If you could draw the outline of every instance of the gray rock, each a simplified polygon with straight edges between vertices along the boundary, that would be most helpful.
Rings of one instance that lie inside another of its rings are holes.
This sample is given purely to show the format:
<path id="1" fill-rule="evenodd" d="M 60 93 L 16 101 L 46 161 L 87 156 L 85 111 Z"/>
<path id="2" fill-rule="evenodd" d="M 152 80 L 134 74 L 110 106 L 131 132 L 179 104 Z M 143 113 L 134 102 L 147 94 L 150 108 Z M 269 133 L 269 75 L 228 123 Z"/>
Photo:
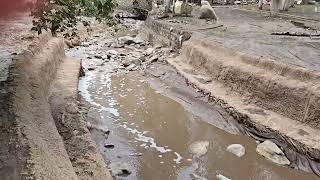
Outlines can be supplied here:
<path id="1" fill-rule="evenodd" d="M 206 154 L 209 146 L 209 141 L 199 141 L 192 143 L 189 147 L 190 152 L 195 155 L 195 156 L 200 157 Z"/>
<path id="2" fill-rule="evenodd" d="M 126 70 L 131 71 L 135 70 L 136 66 L 135 64 L 133 64 L 129 65 L 126 69 Z"/>
<path id="3" fill-rule="evenodd" d="M 257 153 L 263 156 L 267 159 L 277 164 L 282 165 L 289 165 L 290 163 L 290 162 L 286 157 L 284 153 L 282 151 L 276 144 L 269 140 L 267 140 L 262 143 L 258 145 L 256 149 Z"/>
<path id="4" fill-rule="evenodd" d="M 152 48 L 148 48 L 145 53 L 147 56 L 151 55 L 154 51 L 156 49 Z"/>
<path id="5" fill-rule="evenodd" d="M 128 45 L 134 44 L 135 42 L 134 38 L 133 38 L 129 36 L 123 36 L 125 37 L 120 37 L 119 40 L 121 43 Z"/>
<path id="6" fill-rule="evenodd" d="M 145 41 L 141 39 L 136 37 L 135 39 L 134 37 L 134 43 L 137 44 L 141 45 L 145 45 Z"/>
<path id="7" fill-rule="evenodd" d="M 88 66 L 88 70 L 91 71 L 96 69 L 96 65 L 95 64 L 91 64 Z"/>
<path id="8" fill-rule="evenodd" d="M 104 147 L 109 149 L 113 149 L 115 146 L 112 144 L 105 144 Z"/>
<path id="9" fill-rule="evenodd" d="M 109 167 L 110 167 L 111 172 L 113 176 L 126 176 L 131 174 L 131 170 L 130 172 L 129 167 L 127 163 L 115 162 L 117 163 L 111 163 Z"/>
<path id="10" fill-rule="evenodd" d="M 82 45 L 84 47 L 89 47 L 91 45 L 87 42 L 83 42 Z"/>
<path id="11" fill-rule="evenodd" d="M 219 174 L 215 176 L 217 177 L 216 178 L 219 180 L 231 180 L 231 179 L 223 175 Z"/>
<path id="12" fill-rule="evenodd" d="M 151 57 L 147 62 L 149 64 L 155 62 L 159 59 L 159 56 L 157 55 L 155 55 Z"/>
<path id="13" fill-rule="evenodd" d="M 118 55 L 120 53 L 118 51 L 114 50 L 110 50 L 106 51 L 106 54 L 109 55 Z"/>
<path id="14" fill-rule="evenodd" d="M 211 6 L 209 2 L 207 1 L 202 1 L 202 5 L 200 9 L 200 17 L 198 18 L 203 19 L 212 19 L 216 20 L 218 19 L 216 14 L 214 10 Z"/>
<path id="15" fill-rule="evenodd" d="M 227 147 L 227 151 L 237 156 L 237 157 L 241 157 L 245 155 L 245 150 L 244 146 L 243 146 L 240 144 L 232 144 Z"/>
<path id="16" fill-rule="evenodd" d="M 102 59 L 102 56 L 100 55 L 95 55 L 94 57 L 98 59 Z"/>
<path id="17" fill-rule="evenodd" d="M 68 103 L 66 107 L 65 108 L 66 112 L 71 114 L 75 114 L 78 113 L 78 106 L 74 103 Z"/>

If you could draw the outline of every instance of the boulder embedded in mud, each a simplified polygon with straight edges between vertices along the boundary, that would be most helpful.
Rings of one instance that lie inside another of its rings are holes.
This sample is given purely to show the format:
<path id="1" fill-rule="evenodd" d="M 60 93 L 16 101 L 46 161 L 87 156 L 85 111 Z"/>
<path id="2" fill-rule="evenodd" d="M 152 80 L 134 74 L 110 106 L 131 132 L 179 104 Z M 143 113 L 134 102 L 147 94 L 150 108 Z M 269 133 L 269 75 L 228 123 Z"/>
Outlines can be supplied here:
<path id="1" fill-rule="evenodd" d="M 245 155 L 245 150 L 244 146 L 243 146 L 240 144 L 232 144 L 227 147 L 227 151 L 237 156 L 237 157 L 241 157 Z"/>
<path id="2" fill-rule="evenodd" d="M 202 1 L 202 5 L 200 9 L 200 17 L 198 18 L 203 19 L 211 19 L 216 20 L 218 19 L 216 14 L 214 10 L 211 6 L 209 2 L 207 1 Z"/>
<path id="3" fill-rule="evenodd" d="M 126 69 L 126 70 L 131 71 L 135 70 L 136 69 L 136 65 L 134 64 L 129 65 Z"/>
<path id="4" fill-rule="evenodd" d="M 282 165 L 289 165 L 290 163 L 290 162 L 286 157 L 284 153 L 282 151 L 276 144 L 269 140 L 267 140 L 262 143 L 258 145 L 256 149 L 257 153 L 263 156 L 267 159 L 277 164 Z"/>
<path id="5" fill-rule="evenodd" d="M 179 0 L 175 2 L 174 9 L 174 14 L 177 15 L 182 15 L 191 14 L 192 10 L 192 6 L 188 5 L 185 1 Z"/>
<path id="6" fill-rule="evenodd" d="M 125 37 L 120 37 L 119 40 L 121 43 L 128 45 L 135 43 L 135 41 L 133 37 L 127 36 L 123 36 Z"/>
<path id="7" fill-rule="evenodd" d="M 159 58 L 159 56 L 157 55 L 155 55 L 151 57 L 147 62 L 147 64 L 150 64 L 157 61 Z"/>
<path id="8" fill-rule="evenodd" d="M 129 167 L 127 163 L 115 162 L 117 163 L 111 163 L 109 167 L 110 167 L 111 172 L 113 176 L 126 176 L 132 173 L 131 172 L 129 169 Z"/>
<path id="9" fill-rule="evenodd" d="M 149 48 L 145 51 L 145 55 L 149 56 L 150 55 L 154 52 L 154 48 Z"/>
<path id="10" fill-rule="evenodd" d="M 118 51 L 114 50 L 110 50 L 106 51 L 106 54 L 109 55 L 118 55 L 120 53 Z"/>
<path id="11" fill-rule="evenodd" d="M 227 177 L 220 174 L 219 174 L 215 176 L 217 177 L 216 178 L 219 180 L 231 180 L 231 179 Z"/>
<path id="12" fill-rule="evenodd" d="M 200 157 L 206 154 L 208 150 L 209 145 L 209 141 L 199 141 L 192 143 L 189 148 L 191 153 L 198 157 Z"/>

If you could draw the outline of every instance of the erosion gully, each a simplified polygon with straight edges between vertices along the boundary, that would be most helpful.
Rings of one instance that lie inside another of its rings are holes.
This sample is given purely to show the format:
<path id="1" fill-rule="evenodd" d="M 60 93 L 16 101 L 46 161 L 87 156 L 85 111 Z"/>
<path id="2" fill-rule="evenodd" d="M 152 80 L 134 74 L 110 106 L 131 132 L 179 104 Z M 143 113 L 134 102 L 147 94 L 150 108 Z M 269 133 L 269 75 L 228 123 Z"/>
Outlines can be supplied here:
<path id="1" fill-rule="evenodd" d="M 318 179 L 318 177 L 312 174 L 276 165 L 266 160 L 255 152 L 257 142 L 253 139 L 244 135 L 235 121 L 220 108 L 206 102 L 198 92 L 185 84 L 184 80 L 175 73 L 174 69 L 163 63 L 155 63 L 135 71 L 128 71 L 122 67 L 120 61 L 111 56 L 107 60 L 103 58 L 105 54 L 111 47 L 105 46 L 116 39 L 105 32 L 93 34 L 85 46 L 69 49 L 67 54 L 82 59 L 86 74 L 80 79 L 79 88 L 79 93 L 90 106 L 88 122 L 96 126 L 110 130 L 109 134 L 93 131 L 92 136 L 106 162 L 113 171 L 115 179 L 143 179 L 147 180 L 162 179 L 217 179 L 218 173 L 231 179 L 244 180 L 269 180 L 288 179 L 293 180 L 310 179 Z M 240 158 L 226 151 L 227 146 L 234 143 L 241 144 L 246 148 L 246 155 Z M 204 150 L 205 154 L 201 156 L 191 153 L 190 145 L 196 142 L 210 143 L 207 148 L 200 145 L 199 150 Z M 113 48 L 114 50 L 128 54 L 132 51 L 145 52 L 144 46 L 127 47 Z M 123 170 L 116 175 L 119 168 Z"/>

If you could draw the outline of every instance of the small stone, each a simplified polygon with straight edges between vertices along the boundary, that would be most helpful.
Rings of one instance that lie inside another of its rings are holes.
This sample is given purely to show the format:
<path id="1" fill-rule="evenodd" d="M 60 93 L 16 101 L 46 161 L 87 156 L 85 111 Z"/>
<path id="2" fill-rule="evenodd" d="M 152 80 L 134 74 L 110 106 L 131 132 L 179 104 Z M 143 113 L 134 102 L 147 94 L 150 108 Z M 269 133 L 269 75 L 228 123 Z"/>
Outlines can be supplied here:
<path id="1" fill-rule="evenodd" d="M 290 162 L 286 157 L 284 153 L 282 151 L 276 144 L 269 140 L 267 140 L 262 143 L 258 145 L 256 149 L 257 153 L 263 156 L 267 159 L 277 164 L 282 165 L 289 165 L 290 163 Z"/>
<path id="2" fill-rule="evenodd" d="M 219 180 L 231 180 L 231 179 L 223 175 L 219 174 L 215 176 L 217 177 L 216 178 Z"/>
<path id="3" fill-rule="evenodd" d="M 72 103 L 68 103 L 65 108 L 66 112 L 71 114 L 75 114 L 78 113 L 78 108 L 76 104 Z"/>
<path id="4" fill-rule="evenodd" d="M 148 48 L 145 53 L 148 57 L 150 55 L 154 52 L 154 48 Z"/>
<path id="5" fill-rule="evenodd" d="M 134 37 L 134 40 L 135 44 L 144 45 L 145 45 L 145 41 L 141 39 L 136 37 L 135 39 Z"/>
<path id="6" fill-rule="evenodd" d="M 115 146 L 112 144 L 105 144 L 104 147 L 109 149 L 113 149 Z"/>
<path id="7" fill-rule="evenodd" d="M 157 55 L 152 56 L 148 61 L 148 64 L 152 63 L 158 60 L 159 58 L 159 56 Z"/>
<path id="8" fill-rule="evenodd" d="M 98 59 L 102 59 L 102 56 L 100 55 L 95 55 L 94 57 Z"/>
<path id="9" fill-rule="evenodd" d="M 131 174 L 131 170 L 130 172 L 129 167 L 127 163 L 115 162 L 117 163 L 111 163 L 109 167 L 110 167 L 111 173 L 115 176 L 127 176 Z"/>
<path id="10" fill-rule="evenodd" d="M 118 51 L 114 50 L 110 50 L 106 51 L 106 54 L 111 55 L 118 55 L 120 53 Z"/>
<path id="11" fill-rule="evenodd" d="M 128 45 L 133 44 L 135 43 L 134 38 L 133 38 L 129 36 L 123 36 L 125 37 L 120 37 L 119 40 L 121 42 L 124 44 Z"/>
<path id="12" fill-rule="evenodd" d="M 193 143 L 192 143 L 189 148 L 191 153 L 198 157 L 202 156 L 206 154 L 209 146 L 209 141 L 198 141 Z"/>
<path id="13" fill-rule="evenodd" d="M 203 19 L 211 19 L 216 20 L 218 19 L 216 14 L 214 10 L 211 6 L 209 2 L 204 0 L 203 2 L 202 0 L 202 5 L 200 9 L 200 17 L 198 18 Z"/>
<path id="14" fill-rule="evenodd" d="M 136 67 L 136 65 L 134 64 L 132 64 L 130 65 L 125 69 L 129 71 L 133 71 Z"/>
<path id="15" fill-rule="evenodd" d="M 91 45 L 87 42 L 83 42 L 82 45 L 84 47 L 89 47 Z"/>
<path id="16" fill-rule="evenodd" d="M 130 154 L 130 156 L 142 156 L 144 154 L 140 153 L 134 153 Z"/>
<path id="17" fill-rule="evenodd" d="M 237 157 L 241 157 L 245 155 L 245 150 L 244 146 L 243 146 L 240 144 L 232 144 L 227 147 L 227 151 L 237 156 Z"/>

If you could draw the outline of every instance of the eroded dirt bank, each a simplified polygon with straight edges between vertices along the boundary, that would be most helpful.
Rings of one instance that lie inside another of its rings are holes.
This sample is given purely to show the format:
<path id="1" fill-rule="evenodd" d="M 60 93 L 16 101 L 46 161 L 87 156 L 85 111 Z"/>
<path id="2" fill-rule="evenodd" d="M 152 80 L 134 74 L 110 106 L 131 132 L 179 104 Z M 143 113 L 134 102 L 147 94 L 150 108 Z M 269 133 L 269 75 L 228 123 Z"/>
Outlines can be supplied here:
<path id="1" fill-rule="evenodd" d="M 1 68 L 0 101 L 0 127 L 1 131 L 0 140 L 0 171 L 1 179 L 7 180 L 30 179 L 98 179 L 111 179 L 110 173 L 97 150 L 95 144 L 92 140 L 81 112 L 81 104 L 77 101 L 78 97 L 77 90 L 80 71 L 80 61 L 76 59 L 68 59 L 65 55 L 65 46 L 62 38 L 55 38 L 45 32 L 39 36 L 29 32 L 30 23 L 29 18 L 18 16 L 0 21 L 2 31 L 0 35 L 2 42 L 1 47 Z"/>
<path id="2" fill-rule="evenodd" d="M 258 142 L 244 135 L 246 131 L 224 110 L 216 104 L 208 101 L 206 96 L 187 85 L 185 79 L 177 74 L 176 70 L 167 64 L 167 57 L 176 56 L 175 50 L 156 44 L 152 46 L 140 36 L 136 36 L 136 29 L 140 23 L 133 22 L 124 22 L 128 26 L 130 37 L 121 35 L 114 37 L 103 30 L 93 33 L 88 42 L 84 43 L 82 47 L 73 48 L 68 51 L 68 55 L 82 59 L 86 74 L 80 81 L 79 90 L 84 99 L 91 107 L 87 115 L 88 124 L 91 129 L 92 136 L 114 176 L 118 179 L 215 179 L 217 175 L 221 174 L 233 179 L 318 179 L 315 175 L 273 164 L 254 152 Z M 227 145 L 239 143 L 245 146 L 246 154 L 241 159 L 226 151 Z M 193 144 L 200 142 L 203 155 L 199 155 L 192 150 Z M 212 80 L 203 78 L 204 85 Z"/>

